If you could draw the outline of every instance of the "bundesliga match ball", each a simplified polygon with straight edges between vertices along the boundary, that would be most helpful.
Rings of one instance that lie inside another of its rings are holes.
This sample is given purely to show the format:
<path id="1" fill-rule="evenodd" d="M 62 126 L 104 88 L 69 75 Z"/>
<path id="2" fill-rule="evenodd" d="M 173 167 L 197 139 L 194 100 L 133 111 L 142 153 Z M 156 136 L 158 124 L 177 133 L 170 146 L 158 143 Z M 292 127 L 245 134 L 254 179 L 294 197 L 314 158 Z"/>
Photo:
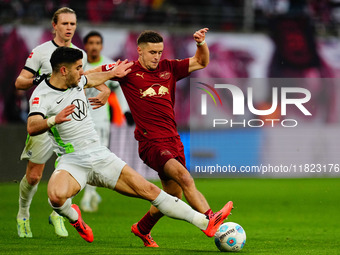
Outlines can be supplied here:
<path id="1" fill-rule="evenodd" d="M 239 224 L 232 222 L 226 222 L 221 225 L 215 235 L 215 243 L 218 249 L 223 252 L 230 252 L 239 251 L 244 247 L 246 240 L 246 234 L 244 230 Z"/>

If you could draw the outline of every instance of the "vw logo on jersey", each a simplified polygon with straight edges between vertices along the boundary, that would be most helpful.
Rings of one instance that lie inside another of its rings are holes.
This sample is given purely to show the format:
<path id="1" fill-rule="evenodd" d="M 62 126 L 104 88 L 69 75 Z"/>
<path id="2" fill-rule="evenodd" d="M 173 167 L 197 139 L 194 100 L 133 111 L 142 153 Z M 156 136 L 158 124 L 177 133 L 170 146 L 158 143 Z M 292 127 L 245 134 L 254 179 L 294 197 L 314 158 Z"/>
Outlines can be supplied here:
<path id="1" fill-rule="evenodd" d="M 74 104 L 76 107 L 71 115 L 73 119 L 77 121 L 81 121 L 85 118 L 87 117 L 87 106 L 85 102 L 83 100 L 79 99 L 76 99 L 71 103 Z"/>

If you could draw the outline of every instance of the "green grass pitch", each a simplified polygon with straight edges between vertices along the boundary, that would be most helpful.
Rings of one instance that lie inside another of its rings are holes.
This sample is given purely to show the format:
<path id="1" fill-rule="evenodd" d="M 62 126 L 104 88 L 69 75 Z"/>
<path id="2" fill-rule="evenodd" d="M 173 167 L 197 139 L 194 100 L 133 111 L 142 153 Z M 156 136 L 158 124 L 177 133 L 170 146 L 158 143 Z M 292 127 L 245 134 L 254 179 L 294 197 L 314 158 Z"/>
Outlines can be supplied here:
<path id="1" fill-rule="evenodd" d="M 219 210 L 228 200 L 233 200 L 235 208 L 228 220 L 236 222 L 244 227 L 247 235 L 247 242 L 240 254 L 285 254 L 289 255 L 314 254 L 340 254 L 340 179 L 313 179 L 228 179 L 196 179 L 196 184 L 199 190 L 205 195 L 214 211 Z M 33 239 L 19 239 L 16 230 L 16 221 L 18 194 L 18 183 L 0 183 L 1 204 L 0 213 L 0 254 L 38 254 L 42 255 L 53 254 L 221 254 L 215 246 L 213 238 L 207 238 L 200 230 L 185 222 L 163 217 L 152 231 L 152 235 L 161 248 L 144 248 L 142 242 L 130 232 L 131 225 L 140 219 L 148 209 L 150 204 L 146 201 L 126 197 L 112 191 L 100 188 L 98 190 L 103 199 L 97 213 L 83 213 L 84 220 L 92 227 L 94 234 L 94 242 L 90 244 L 84 241 L 72 227 L 66 222 L 66 226 L 69 232 L 69 237 L 65 239 L 56 238 L 52 226 L 48 225 L 48 215 L 52 212 L 47 201 L 46 183 L 41 183 L 31 206 L 31 226 L 33 234 Z M 74 203 L 79 203 L 82 193 L 73 199 Z"/>

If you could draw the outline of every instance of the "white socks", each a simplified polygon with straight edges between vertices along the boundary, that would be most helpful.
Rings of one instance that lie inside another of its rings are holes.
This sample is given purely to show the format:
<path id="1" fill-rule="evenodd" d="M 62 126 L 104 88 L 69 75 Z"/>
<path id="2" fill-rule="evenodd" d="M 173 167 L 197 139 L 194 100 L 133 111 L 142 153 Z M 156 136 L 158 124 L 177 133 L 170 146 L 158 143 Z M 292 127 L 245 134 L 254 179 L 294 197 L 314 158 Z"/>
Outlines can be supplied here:
<path id="1" fill-rule="evenodd" d="M 78 220 L 78 214 L 76 210 L 71 207 L 72 203 L 71 200 L 72 202 L 71 198 L 68 198 L 65 202 L 61 207 L 54 207 L 51 203 L 49 199 L 48 200 L 49 203 L 55 212 L 62 216 L 67 218 L 70 222 L 74 222 Z"/>
<path id="2" fill-rule="evenodd" d="M 161 190 L 161 191 L 157 198 L 153 201 L 151 203 L 157 208 L 165 215 L 172 218 L 184 220 L 196 226 L 202 230 L 204 230 L 208 227 L 209 220 L 207 216 L 194 210 L 188 205 L 180 199 L 176 197 L 172 196 Z"/>
<path id="3" fill-rule="evenodd" d="M 19 210 L 17 216 L 17 218 L 22 219 L 27 218 L 25 219 L 29 219 L 30 215 L 29 211 L 32 200 L 37 190 L 38 186 L 38 184 L 34 185 L 33 186 L 29 184 L 26 178 L 25 174 L 20 183 L 19 190 Z"/>

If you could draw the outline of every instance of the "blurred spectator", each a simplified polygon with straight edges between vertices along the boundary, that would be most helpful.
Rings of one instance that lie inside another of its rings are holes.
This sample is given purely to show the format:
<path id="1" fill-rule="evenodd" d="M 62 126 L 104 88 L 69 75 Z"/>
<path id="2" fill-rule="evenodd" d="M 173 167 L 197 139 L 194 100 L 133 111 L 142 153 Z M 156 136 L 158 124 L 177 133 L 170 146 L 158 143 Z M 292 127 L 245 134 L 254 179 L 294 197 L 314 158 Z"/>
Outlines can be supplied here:
<path id="1" fill-rule="evenodd" d="M 330 9 L 329 0 L 311 0 L 309 3 L 309 8 L 311 16 L 318 20 L 319 21 L 325 24 L 329 24 L 331 19 L 330 14 Z"/>
<path id="2" fill-rule="evenodd" d="M 88 0 L 86 4 L 87 14 L 88 20 L 94 23 L 100 23 L 110 21 L 111 18 L 116 5 L 113 3 L 116 1 L 108 0 Z"/>
<path id="3" fill-rule="evenodd" d="M 1 34 L 0 41 L 1 41 L 0 62 L 0 74 L 1 94 L 4 95 L 3 101 L 4 105 L 4 121 L 13 122 L 25 122 L 28 113 L 22 111 L 27 110 L 27 102 L 26 93 L 18 93 L 15 88 L 14 84 L 16 77 L 20 71 L 23 64 L 29 53 L 28 49 L 25 46 L 25 42 L 18 35 L 16 29 L 14 29 L 8 34 Z"/>

